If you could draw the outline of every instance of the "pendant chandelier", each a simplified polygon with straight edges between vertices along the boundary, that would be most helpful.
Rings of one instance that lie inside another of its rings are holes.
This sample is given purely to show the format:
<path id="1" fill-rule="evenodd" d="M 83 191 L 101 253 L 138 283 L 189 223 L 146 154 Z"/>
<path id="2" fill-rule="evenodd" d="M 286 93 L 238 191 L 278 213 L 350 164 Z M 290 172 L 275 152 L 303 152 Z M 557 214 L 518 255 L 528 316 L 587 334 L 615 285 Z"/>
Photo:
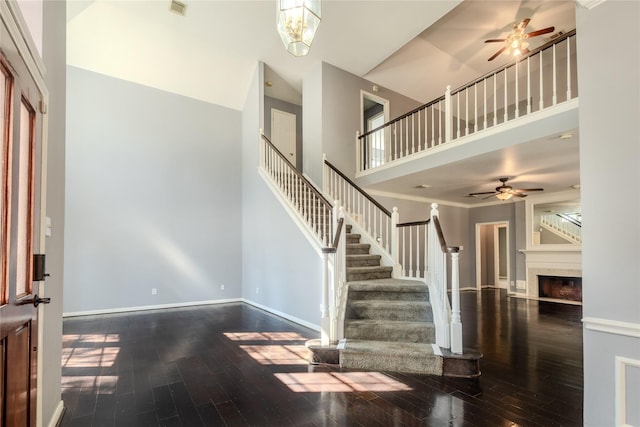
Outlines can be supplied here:
<path id="1" fill-rule="evenodd" d="M 294 56 L 304 56 L 309 53 L 310 47 L 316 33 L 321 20 L 321 0 L 278 0 L 279 4 L 277 23 L 277 29 L 280 36 L 287 51 Z"/>

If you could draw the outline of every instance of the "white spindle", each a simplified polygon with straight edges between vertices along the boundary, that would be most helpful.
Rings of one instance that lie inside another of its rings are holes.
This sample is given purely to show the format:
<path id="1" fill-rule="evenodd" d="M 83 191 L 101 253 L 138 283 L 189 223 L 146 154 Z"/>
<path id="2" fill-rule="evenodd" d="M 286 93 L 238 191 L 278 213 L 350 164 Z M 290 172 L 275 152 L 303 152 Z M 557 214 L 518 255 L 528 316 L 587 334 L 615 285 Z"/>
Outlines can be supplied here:
<path id="1" fill-rule="evenodd" d="M 493 93 L 494 91 L 493 98 L 494 103 L 493 112 L 494 110 L 493 117 L 493 125 L 496 126 L 497 124 L 497 77 L 497 73 L 493 75 Z"/>
<path id="2" fill-rule="evenodd" d="M 531 86 L 530 65 L 530 60 L 531 56 L 527 57 L 527 114 L 531 114 Z"/>
<path id="3" fill-rule="evenodd" d="M 506 123 L 508 120 L 508 81 L 507 76 L 508 68 L 505 68 L 504 71 L 504 118 L 503 123 Z"/>
<path id="4" fill-rule="evenodd" d="M 552 104 L 554 107 L 557 103 L 557 88 L 556 67 L 556 46 L 555 43 L 552 47 L 552 54 L 553 52 L 552 61 L 552 78 L 553 83 Z"/>
<path id="5" fill-rule="evenodd" d="M 539 104 L 539 110 L 542 110 L 544 107 L 544 95 L 543 74 L 543 55 L 544 51 L 540 51 L 539 54 L 539 91 L 540 95 Z"/>
<path id="6" fill-rule="evenodd" d="M 465 119 L 466 123 L 465 130 L 465 136 L 469 135 L 469 129 L 470 131 L 469 124 L 470 120 L 469 119 L 469 88 L 464 89 L 465 95 Z"/>
<path id="7" fill-rule="evenodd" d="M 436 129 L 435 120 L 435 107 L 434 109 L 432 105 L 431 112 L 431 146 L 432 148 L 435 144 L 435 127 Z M 439 130 L 441 129 L 439 128 L 438 128 Z"/>
<path id="8" fill-rule="evenodd" d="M 478 94 L 477 83 L 475 83 L 474 86 L 474 132 L 478 132 Z"/>
<path id="9" fill-rule="evenodd" d="M 569 101 L 571 98 L 572 93 L 571 90 L 571 54 L 570 43 L 571 39 L 567 37 L 566 41 L 567 47 L 567 99 L 565 100 Z"/>
<path id="10" fill-rule="evenodd" d="M 484 79 L 484 83 L 483 102 L 483 112 L 484 116 L 483 125 L 483 130 L 488 128 L 487 127 L 487 115 L 488 117 L 487 110 L 487 79 Z"/>
<path id="11" fill-rule="evenodd" d="M 519 68 L 518 66 L 520 61 L 516 61 L 515 66 L 515 80 L 514 78 L 515 84 L 515 111 L 514 118 L 518 118 L 519 116 Z"/>
<path id="12" fill-rule="evenodd" d="M 457 138 L 460 138 L 460 92 L 458 92 L 457 95 Z"/>

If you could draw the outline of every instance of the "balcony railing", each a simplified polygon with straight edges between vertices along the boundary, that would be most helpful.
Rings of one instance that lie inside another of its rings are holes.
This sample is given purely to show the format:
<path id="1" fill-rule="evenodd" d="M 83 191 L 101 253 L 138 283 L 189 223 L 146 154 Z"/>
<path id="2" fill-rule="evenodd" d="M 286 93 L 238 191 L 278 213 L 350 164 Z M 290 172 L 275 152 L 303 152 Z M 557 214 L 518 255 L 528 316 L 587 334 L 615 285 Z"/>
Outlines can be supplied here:
<path id="1" fill-rule="evenodd" d="M 463 138 L 549 108 L 577 97 L 576 34 L 574 30 L 531 52 L 526 56 L 455 90 L 448 87 L 444 95 L 381 126 L 357 137 L 357 173 L 372 170 L 394 161 L 427 152 L 444 144 L 450 144 Z"/>

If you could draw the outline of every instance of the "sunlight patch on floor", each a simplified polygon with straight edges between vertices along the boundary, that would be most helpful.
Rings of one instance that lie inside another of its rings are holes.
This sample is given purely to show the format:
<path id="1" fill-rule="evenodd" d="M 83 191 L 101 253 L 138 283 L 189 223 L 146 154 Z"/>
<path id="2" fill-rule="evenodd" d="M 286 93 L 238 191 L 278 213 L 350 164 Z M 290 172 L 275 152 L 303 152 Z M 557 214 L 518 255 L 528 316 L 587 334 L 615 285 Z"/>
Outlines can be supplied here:
<path id="1" fill-rule="evenodd" d="M 228 332 L 223 335 L 233 341 L 295 341 L 306 340 L 308 339 L 297 333 L 291 332 Z"/>
<path id="2" fill-rule="evenodd" d="M 241 345 L 239 347 L 255 360 L 264 365 L 304 365 L 308 364 L 307 358 L 308 350 L 304 345 Z"/>
<path id="3" fill-rule="evenodd" d="M 62 368 L 96 368 L 109 367 L 113 366 L 119 353 L 119 347 L 93 348 L 71 347 L 73 348 L 63 348 L 62 355 Z"/>
<path id="4" fill-rule="evenodd" d="M 408 391 L 412 390 L 412 388 L 381 373 L 375 372 L 355 372 L 343 373 L 333 372 L 331 373 L 276 373 L 275 376 L 294 392 L 360 392 L 364 391 L 377 392 L 385 392 Z"/>

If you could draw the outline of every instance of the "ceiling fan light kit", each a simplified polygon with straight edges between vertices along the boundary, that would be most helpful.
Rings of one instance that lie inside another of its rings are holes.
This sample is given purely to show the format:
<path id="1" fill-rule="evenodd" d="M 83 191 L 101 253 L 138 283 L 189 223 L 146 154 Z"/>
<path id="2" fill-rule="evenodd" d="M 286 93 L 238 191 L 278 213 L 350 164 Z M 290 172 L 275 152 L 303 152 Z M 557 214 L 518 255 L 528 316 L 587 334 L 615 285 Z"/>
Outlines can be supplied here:
<path id="1" fill-rule="evenodd" d="M 494 196 L 500 200 L 505 201 L 510 199 L 514 196 L 522 198 L 526 197 L 528 192 L 544 191 L 545 190 L 542 188 L 514 189 L 512 186 L 506 184 L 509 179 L 508 177 L 504 177 L 499 179 L 501 185 L 495 188 L 495 191 L 482 192 L 474 193 L 469 193 L 469 197 L 476 197 L 482 195 L 487 195 L 489 196 L 484 198 L 487 199 Z"/>
<path id="2" fill-rule="evenodd" d="M 503 54 L 514 57 L 529 53 L 529 44 L 528 39 L 534 37 L 549 33 L 554 31 L 556 27 L 550 27 L 528 33 L 523 32 L 530 21 L 530 18 L 525 18 L 518 24 L 513 24 L 513 29 L 506 38 L 500 39 L 493 39 L 485 40 L 485 43 L 504 43 L 504 46 L 488 59 L 488 61 L 492 61 L 501 54 Z"/>

